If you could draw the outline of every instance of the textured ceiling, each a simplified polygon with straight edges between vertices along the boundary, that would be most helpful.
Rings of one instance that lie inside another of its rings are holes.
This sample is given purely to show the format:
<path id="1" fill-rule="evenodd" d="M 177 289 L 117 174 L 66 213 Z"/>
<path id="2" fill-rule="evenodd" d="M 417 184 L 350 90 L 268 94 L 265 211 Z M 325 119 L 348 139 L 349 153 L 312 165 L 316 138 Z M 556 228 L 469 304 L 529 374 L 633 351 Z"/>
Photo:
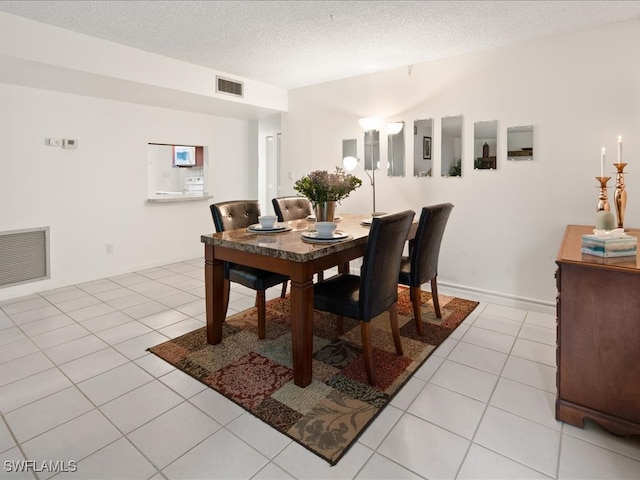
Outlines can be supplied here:
<path id="1" fill-rule="evenodd" d="M 478 51 L 627 20 L 640 17 L 640 1 L 277 1 L 111 1 L 0 1 L 0 10 L 9 13 L 206 67 L 230 74 L 288 89 L 414 64 L 439 58 Z"/>

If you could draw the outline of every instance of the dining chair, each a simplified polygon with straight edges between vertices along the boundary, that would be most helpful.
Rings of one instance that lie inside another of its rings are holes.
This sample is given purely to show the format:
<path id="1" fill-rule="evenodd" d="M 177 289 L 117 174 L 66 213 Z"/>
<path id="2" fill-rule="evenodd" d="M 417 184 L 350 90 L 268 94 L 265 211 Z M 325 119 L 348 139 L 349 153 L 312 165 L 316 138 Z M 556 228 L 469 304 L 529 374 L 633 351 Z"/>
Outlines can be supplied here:
<path id="1" fill-rule="evenodd" d="M 311 202 L 306 197 L 296 196 L 284 196 L 282 197 L 277 197 L 272 199 L 272 203 L 274 210 L 279 222 L 286 222 L 295 220 L 306 219 L 308 216 L 313 214 L 313 210 Z M 283 283 L 281 296 L 285 296 L 288 286 L 288 282 Z M 317 276 L 319 281 L 323 279 L 323 272 L 318 272 Z"/>
<path id="2" fill-rule="evenodd" d="M 409 210 L 373 218 L 359 275 L 341 273 L 314 285 L 314 308 L 337 315 L 338 334 L 344 333 L 344 317 L 360 320 L 363 354 L 369 383 L 374 386 L 376 382 L 373 361 L 370 326 L 371 320 L 385 311 L 389 313 L 394 344 L 398 355 L 403 354 L 398 325 L 397 309 L 398 287 L 398 277 L 403 249 L 414 217 L 415 212 Z"/>
<path id="3" fill-rule="evenodd" d="M 420 305 L 420 299 L 421 285 L 427 282 L 431 283 L 431 291 L 436 318 L 442 318 L 439 303 L 437 288 L 437 277 L 439 253 L 445 228 L 451 212 L 454 206 L 451 202 L 423 207 L 415 236 L 410 245 L 409 256 L 402 256 L 398 280 L 399 284 L 410 286 L 410 296 L 412 303 L 417 333 L 423 336 L 423 330 Z"/>
<path id="4" fill-rule="evenodd" d="M 272 199 L 272 203 L 274 210 L 279 222 L 284 222 L 294 220 L 303 219 L 312 214 L 312 207 L 310 202 L 307 198 L 298 196 L 286 196 L 282 197 L 277 197 Z"/>
<path id="5" fill-rule="evenodd" d="M 288 281 L 288 276 L 247 266 L 225 262 L 225 296 L 224 300 L 226 313 L 229 300 L 230 282 L 235 282 L 256 291 L 256 299 L 255 304 L 258 309 L 258 337 L 264 340 L 266 333 L 266 310 L 265 306 L 266 300 L 265 293 L 266 289 Z M 260 214 L 260 209 L 258 201 L 252 200 L 222 202 L 210 205 L 213 220 L 217 232 L 242 228 L 258 223 L 258 218 Z"/>

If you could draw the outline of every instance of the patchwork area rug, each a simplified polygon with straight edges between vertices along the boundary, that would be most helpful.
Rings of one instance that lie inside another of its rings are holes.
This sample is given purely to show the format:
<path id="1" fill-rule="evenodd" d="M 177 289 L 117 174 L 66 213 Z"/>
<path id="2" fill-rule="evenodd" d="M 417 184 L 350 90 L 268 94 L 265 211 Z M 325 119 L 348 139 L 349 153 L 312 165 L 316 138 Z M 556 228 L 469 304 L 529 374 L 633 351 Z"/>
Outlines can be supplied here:
<path id="1" fill-rule="evenodd" d="M 372 388 L 368 383 L 362 354 L 360 328 L 357 321 L 345 319 L 345 333 L 337 337 L 335 315 L 314 310 L 313 341 L 313 382 L 304 389 L 293 384 L 289 298 L 267 301 L 266 339 L 260 341 L 257 336 L 257 308 L 252 308 L 228 318 L 223 327 L 223 341 L 217 345 L 207 345 L 205 327 L 148 349 L 153 353 L 241 406 L 252 414 L 334 465 L 389 402 L 403 385 L 430 355 L 475 308 L 479 302 L 439 295 L 442 319 L 436 319 L 430 292 L 421 292 L 424 336 L 419 336 L 416 331 L 408 289 L 400 286 L 398 306 L 399 325 L 404 356 L 396 355 L 387 312 L 372 320 L 371 330 L 377 386 Z"/>

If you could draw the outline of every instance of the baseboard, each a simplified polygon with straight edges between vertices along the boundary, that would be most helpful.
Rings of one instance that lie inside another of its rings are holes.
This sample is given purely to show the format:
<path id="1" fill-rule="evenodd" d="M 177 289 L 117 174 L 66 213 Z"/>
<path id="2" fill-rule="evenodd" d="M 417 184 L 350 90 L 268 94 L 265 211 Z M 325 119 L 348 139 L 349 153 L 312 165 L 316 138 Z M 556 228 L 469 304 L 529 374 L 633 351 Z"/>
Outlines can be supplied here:
<path id="1" fill-rule="evenodd" d="M 516 308 L 556 315 L 555 302 L 551 302 L 542 300 L 523 297 L 471 287 L 450 283 L 438 281 L 438 291 L 443 294 L 452 296 L 456 296 L 471 300 L 496 304 Z M 359 274 L 359 268 L 352 265 L 351 272 L 355 274 Z M 422 287 L 425 291 L 430 291 L 430 284 L 426 283 Z"/>
<path id="2" fill-rule="evenodd" d="M 438 281 L 438 291 L 442 294 L 459 296 L 466 299 L 497 304 L 505 306 L 551 314 L 555 315 L 556 311 L 555 302 L 550 302 L 542 300 L 523 297 L 497 292 L 443 282 Z M 430 285 L 426 284 L 422 287 L 428 290 Z"/>
<path id="3" fill-rule="evenodd" d="M 186 258 L 183 256 L 178 256 L 158 261 L 144 263 L 116 269 L 96 275 L 88 276 L 79 276 L 71 278 L 58 278 L 54 276 L 53 277 L 42 281 L 29 283 L 5 288 L 0 290 L 0 302 L 4 302 L 9 300 L 22 298 L 23 297 L 73 285 L 77 285 L 106 278 L 106 279 L 123 275 L 129 274 L 176 263 L 191 261 L 194 257 Z M 202 264 L 204 268 L 204 258 Z"/>
<path id="4" fill-rule="evenodd" d="M 490 303 L 556 315 L 555 302 L 551 302 L 518 296 L 439 281 L 438 286 L 439 292 L 446 295 L 457 296 L 471 300 Z M 47 288 L 43 289 L 36 284 L 31 284 L 21 287 L 11 287 L 4 292 L 0 291 L 0 301 L 65 286 L 70 283 L 63 284 L 47 280 Z M 177 258 L 146 264 L 142 264 L 135 267 L 131 267 L 110 273 L 106 278 L 162 266 L 189 260 L 182 258 Z M 335 267 L 325 273 L 325 278 L 338 272 Z M 95 279 L 89 278 L 87 279 L 78 279 L 72 284 L 84 283 Z M 351 269 L 352 273 L 359 274 L 359 268 L 352 264 Z M 424 290 L 430 290 L 430 283 L 422 285 Z"/>

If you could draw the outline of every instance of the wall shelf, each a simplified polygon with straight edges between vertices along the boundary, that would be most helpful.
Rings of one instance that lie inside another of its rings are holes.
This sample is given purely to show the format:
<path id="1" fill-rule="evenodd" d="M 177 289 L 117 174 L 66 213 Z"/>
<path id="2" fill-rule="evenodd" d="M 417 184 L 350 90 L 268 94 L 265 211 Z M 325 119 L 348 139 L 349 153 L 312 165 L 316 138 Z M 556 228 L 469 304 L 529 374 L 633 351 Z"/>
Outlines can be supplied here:
<path id="1" fill-rule="evenodd" d="M 214 196 L 205 194 L 193 194 L 185 193 L 183 194 L 177 193 L 175 194 L 161 194 L 147 199 L 147 203 L 174 203 L 183 202 L 202 201 L 211 199 Z"/>

